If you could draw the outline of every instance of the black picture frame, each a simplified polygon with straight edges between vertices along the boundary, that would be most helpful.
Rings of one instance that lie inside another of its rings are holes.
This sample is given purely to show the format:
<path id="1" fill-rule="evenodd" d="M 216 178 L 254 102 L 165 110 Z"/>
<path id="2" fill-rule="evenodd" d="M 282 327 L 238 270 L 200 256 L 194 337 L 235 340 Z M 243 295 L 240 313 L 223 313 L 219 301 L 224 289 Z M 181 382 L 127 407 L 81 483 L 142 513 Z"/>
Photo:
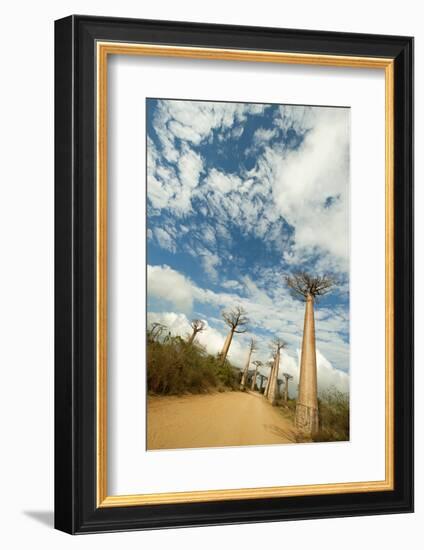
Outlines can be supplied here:
<path id="1" fill-rule="evenodd" d="M 55 22 L 55 527 L 71 534 L 143 529 L 241 523 L 409 512 L 413 511 L 413 39 L 408 37 L 172 22 L 72 15 Z M 95 45 L 98 40 L 323 54 L 339 56 L 382 57 L 393 58 L 395 66 L 394 99 L 394 277 L 395 281 L 394 298 L 394 491 L 385 491 L 223 501 L 98 508 L 96 502 L 96 162 Z"/>

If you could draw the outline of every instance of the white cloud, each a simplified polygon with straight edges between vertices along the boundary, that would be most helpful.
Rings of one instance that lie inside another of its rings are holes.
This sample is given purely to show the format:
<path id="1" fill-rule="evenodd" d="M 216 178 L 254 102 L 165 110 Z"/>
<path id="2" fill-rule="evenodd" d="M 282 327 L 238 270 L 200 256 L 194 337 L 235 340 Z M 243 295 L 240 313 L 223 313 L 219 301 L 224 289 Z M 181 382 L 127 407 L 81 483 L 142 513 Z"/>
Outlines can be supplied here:
<path id="1" fill-rule="evenodd" d="M 260 145 L 268 142 L 278 134 L 278 130 L 275 128 L 272 129 L 258 128 L 254 133 L 253 139 L 257 145 Z"/>
<path id="2" fill-rule="evenodd" d="M 237 139 L 243 134 L 244 130 L 244 126 L 240 125 L 234 127 L 231 132 L 231 137 Z"/>
<path id="3" fill-rule="evenodd" d="M 181 184 L 191 190 L 198 185 L 200 173 L 203 171 L 203 162 L 201 156 L 196 153 L 188 147 L 185 147 L 178 161 L 178 168 Z"/>
<path id="4" fill-rule="evenodd" d="M 343 392 L 349 392 L 349 377 L 346 373 L 334 368 L 328 359 L 323 355 L 319 349 L 316 350 L 317 364 L 318 393 L 322 393 L 332 387 L 334 387 Z M 298 358 L 298 365 L 296 371 L 296 377 L 293 381 L 297 385 L 299 382 L 299 378 L 301 354 L 301 350 L 297 350 Z M 290 374 L 294 374 L 291 371 Z"/>
<path id="5" fill-rule="evenodd" d="M 215 245 L 216 241 L 215 232 L 211 226 L 207 225 L 206 227 L 202 227 L 201 233 L 200 234 L 203 240 L 209 245 Z"/>
<path id="6" fill-rule="evenodd" d="M 256 303 L 262 306 L 272 306 L 272 301 L 266 292 L 258 288 L 258 286 L 254 283 L 250 277 L 246 275 L 246 276 L 241 277 L 247 291 L 248 297 Z"/>
<path id="7" fill-rule="evenodd" d="M 204 269 L 213 281 L 216 281 L 218 278 L 218 273 L 217 268 L 221 261 L 217 254 L 210 253 L 206 253 L 201 256 L 202 265 Z"/>
<path id="8" fill-rule="evenodd" d="M 209 138 L 213 130 L 225 131 L 237 124 L 234 130 L 236 133 L 240 132 L 240 125 L 246 118 L 246 114 L 260 114 L 266 109 L 267 105 L 255 105 L 242 103 L 209 102 L 199 101 L 160 100 L 158 104 L 154 121 L 154 126 L 169 160 L 173 159 L 174 155 L 169 153 L 169 149 L 174 143 L 175 138 L 197 145 Z"/>
<path id="9" fill-rule="evenodd" d="M 178 309 L 182 311 L 191 311 L 193 306 L 193 285 L 185 276 L 167 266 L 155 266 L 147 265 L 147 278 L 148 292 L 150 296 L 163 300 L 173 305 Z"/>
<path id="10" fill-rule="evenodd" d="M 244 287 L 238 281 L 234 280 L 232 280 L 222 281 L 221 286 L 224 288 L 234 290 L 240 290 Z"/>
<path id="11" fill-rule="evenodd" d="M 197 144 L 209 138 L 213 129 L 242 128 L 241 122 L 250 114 L 263 111 L 264 106 L 225 103 L 160 101 L 154 120 L 155 127 L 161 141 L 162 151 L 160 156 L 152 141 L 148 139 L 148 176 L 149 198 L 155 209 L 171 208 L 175 216 L 186 216 L 192 211 L 192 198 L 200 199 L 199 211 L 211 216 L 222 229 L 229 223 L 238 225 L 245 234 L 254 234 L 280 251 L 288 264 L 299 265 L 318 257 L 316 268 L 321 271 L 335 271 L 344 272 L 348 271 L 349 234 L 348 230 L 349 210 L 349 148 L 350 114 L 348 109 L 281 106 L 274 122 L 276 129 L 256 129 L 255 139 L 267 143 L 280 129 L 286 132 L 292 128 L 298 136 L 303 136 L 303 142 L 294 149 L 283 142 L 265 147 L 251 172 L 226 173 L 213 167 L 209 169 L 204 180 L 200 183 L 200 177 L 205 169 L 202 158 L 189 147 L 190 143 Z M 287 244 L 288 233 L 283 220 L 294 229 L 291 245 Z M 180 148 L 175 145 L 176 134 L 183 142 Z M 169 155 L 168 148 L 173 148 L 173 153 Z"/>
<path id="12" fill-rule="evenodd" d="M 159 209 L 167 207 L 175 193 L 175 188 L 178 187 L 179 183 L 174 170 L 168 169 L 162 166 L 160 162 L 160 157 L 156 148 L 152 140 L 148 137 L 147 144 L 147 180 L 149 200 L 155 209 Z"/>
<path id="13" fill-rule="evenodd" d="M 226 174 L 213 168 L 209 173 L 205 182 L 211 191 L 224 195 L 232 191 L 236 191 L 240 186 L 242 182 L 241 178 L 233 174 Z"/>
<path id="14" fill-rule="evenodd" d="M 160 247 L 171 252 L 175 252 L 176 249 L 174 240 L 172 236 L 164 229 L 160 227 L 156 227 L 153 229 L 153 233 Z"/>
<path id="15" fill-rule="evenodd" d="M 165 164 L 166 156 L 160 156 L 152 140 L 148 138 L 147 175 L 148 197 L 154 209 L 159 210 L 166 209 L 172 206 L 173 211 L 175 215 L 180 216 L 184 215 L 190 212 L 192 208 L 191 202 L 193 191 L 199 183 L 199 179 L 203 169 L 203 161 L 200 155 L 199 155 L 187 146 L 180 151 L 175 150 L 175 155 L 171 156 L 174 164 Z"/>
<path id="16" fill-rule="evenodd" d="M 290 121 L 301 133 L 301 125 L 306 132 L 303 143 L 296 149 L 268 148 L 264 154 L 267 166 L 267 175 L 271 174 L 271 181 L 275 206 L 280 214 L 295 230 L 295 245 L 290 254 L 285 255 L 287 261 L 296 263 L 316 251 L 326 254 L 324 265 L 331 261 L 334 267 L 346 271 L 349 249 L 349 234 L 348 230 L 349 214 L 349 146 L 350 118 L 348 109 L 321 108 L 317 109 L 301 109 L 296 117 Z M 288 125 L 287 114 L 282 123 Z M 291 108 L 290 115 L 298 112 Z"/>
<path id="17" fill-rule="evenodd" d="M 289 346 L 287 353 L 292 353 L 301 347 L 304 318 L 304 304 L 290 296 L 286 288 L 277 284 L 273 292 L 267 292 L 260 288 L 248 278 L 244 277 L 243 286 L 247 291 L 247 296 L 243 297 L 236 293 L 237 288 L 235 284 L 231 283 L 229 292 L 217 292 L 199 287 L 183 275 L 167 266 L 148 266 L 148 290 L 149 296 L 164 300 L 173 305 L 178 310 L 188 314 L 192 311 L 194 302 L 212 306 L 220 311 L 239 305 L 245 309 L 250 320 L 248 332 L 244 338 L 254 335 L 258 338 L 261 350 L 258 354 L 258 358 L 265 361 L 270 354 L 268 344 L 272 336 L 277 336 L 286 341 Z M 327 310 L 318 306 L 316 310 L 316 327 L 317 347 L 337 372 L 349 369 L 349 344 L 342 339 L 341 332 L 346 331 L 348 320 L 338 309 Z M 269 335 L 264 337 L 264 331 Z"/>

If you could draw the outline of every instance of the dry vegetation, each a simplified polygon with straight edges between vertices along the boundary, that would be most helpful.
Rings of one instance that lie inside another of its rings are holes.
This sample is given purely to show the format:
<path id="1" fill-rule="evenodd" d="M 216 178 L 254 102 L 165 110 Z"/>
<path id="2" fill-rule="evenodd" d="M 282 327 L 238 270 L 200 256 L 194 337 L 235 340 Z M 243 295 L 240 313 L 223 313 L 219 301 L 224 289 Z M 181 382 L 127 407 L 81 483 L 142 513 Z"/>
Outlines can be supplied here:
<path id="1" fill-rule="evenodd" d="M 318 432 L 310 438 L 299 435 L 298 442 L 312 441 L 316 442 L 349 441 L 349 394 L 341 392 L 333 387 L 321 393 L 319 397 L 319 408 L 320 428 Z M 296 399 L 289 399 L 287 403 L 280 404 L 280 409 L 283 415 L 289 418 L 294 422 L 296 409 Z"/>
<path id="2" fill-rule="evenodd" d="M 163 337 L 149 333 L 147 344 L 147 385 L 149 393 L 164 395 L 180 395 L 186 393 L 205 393 L 213 390 L 220 391 L 237 388 L 239 381 L 237 374 L 228 361 L 223 364 L 220 359 L 207 353 L 205 349 L 198 344 L 187 342 L 178 336 L 174 337 L 169 335 Z"/>

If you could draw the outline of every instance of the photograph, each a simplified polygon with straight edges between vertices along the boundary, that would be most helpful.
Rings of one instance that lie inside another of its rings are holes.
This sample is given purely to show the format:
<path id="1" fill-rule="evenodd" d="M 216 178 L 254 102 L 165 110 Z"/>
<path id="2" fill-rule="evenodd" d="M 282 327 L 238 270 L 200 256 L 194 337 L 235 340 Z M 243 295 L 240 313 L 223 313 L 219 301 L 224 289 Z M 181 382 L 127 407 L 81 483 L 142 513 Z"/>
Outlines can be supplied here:
<path id="1" fill-rule="evenodd" d="M 350 107 L 337 106 L 273 104 L 146 97 L 146 326 L 147 450 L 185 449 L 334 442 L 349 442 L 350 407 L 360 406 L 350 401 L 349 289 L 350 253 Z"/>

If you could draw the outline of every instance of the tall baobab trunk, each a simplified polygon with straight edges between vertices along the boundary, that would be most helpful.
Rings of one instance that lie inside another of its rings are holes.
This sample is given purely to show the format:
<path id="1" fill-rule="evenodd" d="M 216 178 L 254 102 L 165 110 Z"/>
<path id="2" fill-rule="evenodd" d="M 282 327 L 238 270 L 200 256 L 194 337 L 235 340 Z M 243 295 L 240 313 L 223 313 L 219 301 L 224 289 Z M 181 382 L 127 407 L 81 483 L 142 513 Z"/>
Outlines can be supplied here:
<path id="1" fill-rule="evenodd" d="M 309 434 L 317 433 L 319 426 L 319 421 L 317 391 L 317 371 L 316 352 L 315 333 L 314 310 L 314 297 L 309 294 L 306 298 L 304 325 L 300 370 L 299 390 L 296 408 L 295 424 L 297 428 Z"/>
<path id="2" fill-rule="evenodd" d="M 242 377 L 240 385 L 240 390 L 244 390 L 246 386 L 247 382 L 249 368 L 252 354 L 256 351 L 256 342 L 254 338 L 251 338 L 249 346 L 249 351 L 247 361 L 245 367 L 243 371 Z"/>
<path id="3" fill-rule="evenodd" d="M 193 330 L 193 331 L 188 341 L 189 346 L 190 345 L 193 344 L 195 338 L 197 333 Z"/>
<path id="4" fill-rule="evenodd" d="M 287 377 L 285 379 L 284 396 L 284 402 L 287 403 L 288 401 L 288 385 L 289 381 Z"/>
<path id="5" fill-rule="evenodd" d="M 275 359 L 277 358 L 274 358 L 274 362 L 272 364 L 269 375 L 267 379 L 267 380 L 264 392 L 264 396 L 267 397 L 268 397 L 270 387 L 271 379 L 274 371 Z"/>
<path id="6" fill-rule="evenodd" d="M 279 350 L 276 355 L 272 371 L 270 377 L 270 383 L 267 396 L 272 405 L 275 406 L 279 396 L 278 375 L 279 372 L 280 354 Z"/>
<path id="7" fill-rule="evenodd" d="M 304 327 L 298 396 L 296 411 L 295 426 L 311 435 L 319 429 L 319 418 L 317 394 L 317 375 L 316 352 L 314 317 L 314 300 L 316 296 L 325 296 L 337 282 L 333 276 L 326 275 L 313 277 L 304 271 L 285 278 L 287 284 L 295 296 L 300 297 L 306 301 Z"/>
<path id="8" fill-rule="evenodd" d="M 243 371 L 242 377 L 240 385 L 240 390 L 244 390 L 246 385 L 249 367 L 250 365 L 251 356 L 253 351 L 252 347 L 250 347 L 249 350 L 247 361 L 245 367 Z"/>
<path id="9" fill-rule="evenodd" d="M 256 361 L 254 374 L 253 375 L 251 385 L 251 390 L 254 391 L 256 386 L 256 382 L 258 369 L 260 363 L 257 361 Z"/>
<path id="10" fill-rule="evenodd" d="M 234 331 L 231 329 L 226 338 L 224 345 L 220 354 L 220 358 L 223 365 L 224 364 L 233 338 Z"/>
<path id="11" fill-rule="evenodd" d="M 272 368 L 267 379 L 265 386 L 264 392 L 264 396 L 267 397 L 268 393 L 269 385 L 270 385 L 270 381 L 272 370 Z"/>

